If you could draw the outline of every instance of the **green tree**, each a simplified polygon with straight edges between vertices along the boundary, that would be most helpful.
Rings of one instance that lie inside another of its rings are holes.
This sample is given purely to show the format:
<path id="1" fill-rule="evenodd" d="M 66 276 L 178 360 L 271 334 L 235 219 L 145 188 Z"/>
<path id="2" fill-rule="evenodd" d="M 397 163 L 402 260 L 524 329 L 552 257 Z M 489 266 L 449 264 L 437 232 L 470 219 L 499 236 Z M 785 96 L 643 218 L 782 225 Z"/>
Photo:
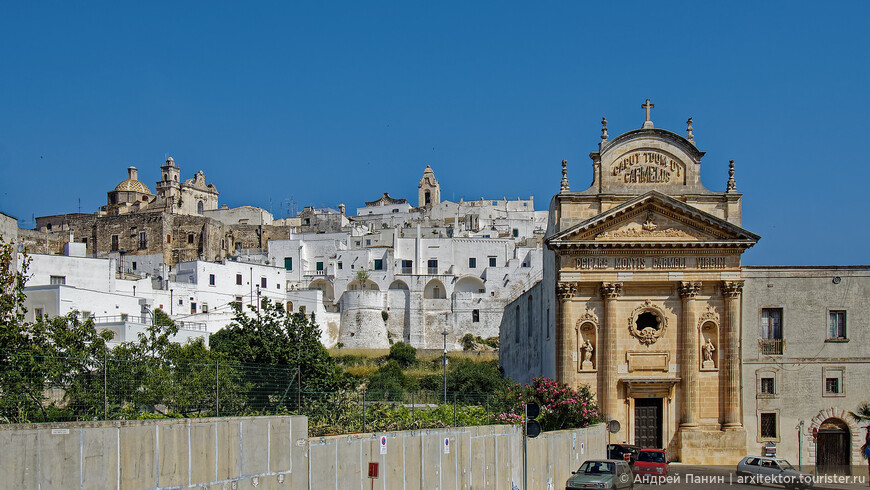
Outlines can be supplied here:
<path id="1" fill-rule="evenodd" d="M 400 399 L 405 392 L 419 389 L 419 383 L 415 378 L 407 376 L 403 373 L 402 369 L 397 361 L 391 359 L 378 369 L 369 379 L 367 387 L 368 398 L 374 400 L 393 400 Z"/>
<path id="2" fill-rule="evenodd" d="M 390 348 L 387 359 L 396 361 L 401 367 L 406 368 L 416 364 L 417 360 L 416 355 L 416 348 L 408 344 L 401 342 L 395 342 Z"/>
<path id="3" fill-rule="evenodd" d="M 850 412 L 851 417 L 860 423 L 861 422 L 868 423 L 865 427 L 865 442 L 861 449 L 862 455 L 868 459 L 868 472 L 870 472 L 870 458 L 867 458 L 866 453 L 868 447 L 870 447 L 870 402 L 866 402 L 859 405 L 857 411 L 854 412 Z"/>
<path id="4" fill-rule="evenodd" d="M 256 370 L 256 379 L 251 394 L 253 404 L 264 408 L 293 400 L 292 393 L 298 390 L 312 392 L 328 392 L 334 390 L 338 383 L 337 370 L 333 360 L 320 342 L 320 330 L 313 315 L 309 316 L 302 312 L 292 313 L 286 312 L 282 304 L 263 297 L 259 309 L 249 306 L 246 313 L 237 302 L 233 304 L 235 316 L 232 324 L 212 335 L 209 342 L 212 350 L 226 354 L 228 358 L 240 363 L 250 364 L 249 371 Z M 296 385 L 298 378 L 287 373 L 295 374 L 296 369 L 300 369 L 301 387 Z"/>

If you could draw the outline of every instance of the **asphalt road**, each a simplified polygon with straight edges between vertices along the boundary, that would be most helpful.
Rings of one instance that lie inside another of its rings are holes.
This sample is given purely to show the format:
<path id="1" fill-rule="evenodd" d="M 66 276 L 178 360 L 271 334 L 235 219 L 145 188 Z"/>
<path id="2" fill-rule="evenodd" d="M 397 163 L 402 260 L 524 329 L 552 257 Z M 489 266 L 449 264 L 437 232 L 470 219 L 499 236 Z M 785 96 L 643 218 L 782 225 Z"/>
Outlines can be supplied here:
<path id="1" fill-rule="evenodd" d="M 733 490 L 746 489 L 768 489 L 784 488 L 773 484 L 755 485 L 738 478 L 736 474 L 736 467 L 714 466 L 701 466 L 674 464 L 670 466 L 669 479 L 661 484 L 645 484 L 635 479 L 635 490 L 655 490 L 702 489 L 706 490 L 727 489 Z M 852 481 L 844 482 L 834 478 L 830 478 L 826 481 L 817 481 L 814 486 L 815 490 L 824 489 L 868 489 L 868 477 L 863 475 L 863 484 Z"/>

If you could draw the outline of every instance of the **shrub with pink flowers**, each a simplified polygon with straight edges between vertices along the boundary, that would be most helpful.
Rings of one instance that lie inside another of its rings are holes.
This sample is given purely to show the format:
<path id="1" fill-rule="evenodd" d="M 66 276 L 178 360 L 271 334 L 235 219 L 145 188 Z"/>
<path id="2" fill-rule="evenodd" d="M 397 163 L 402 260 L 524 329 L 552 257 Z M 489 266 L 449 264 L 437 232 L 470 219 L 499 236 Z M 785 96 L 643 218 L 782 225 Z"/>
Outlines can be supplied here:
<path id="1" fill-rule="evenodd" d="M 576 389 L 567 385 L 548 378 L 535 378 L 531 384 L 523 386 L 515 385 L 508 387 L 505 393 L 505 401 L 504 412 L 496 416 L 496 420 L 502 423 L 520 423 L 524 422 L 523 411 L 523 404 L 534 401 L 541 406 L 541 415 L 536 419 L 541 423 L 544 430 L 557 430 L 584 427 L 599 422 L 598 408 L 594 396 L 587 385 L 583 385 Z"/>

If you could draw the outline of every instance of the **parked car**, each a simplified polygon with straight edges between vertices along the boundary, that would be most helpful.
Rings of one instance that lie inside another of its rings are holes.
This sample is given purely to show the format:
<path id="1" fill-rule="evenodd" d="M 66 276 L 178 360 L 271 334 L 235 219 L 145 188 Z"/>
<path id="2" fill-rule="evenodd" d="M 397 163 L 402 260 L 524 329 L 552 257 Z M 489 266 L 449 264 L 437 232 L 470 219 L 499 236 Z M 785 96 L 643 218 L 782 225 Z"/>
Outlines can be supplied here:
<path id="1" fill-rule="evenodd" d="M 572 475 L 566 482 L 566 490 L 581 489 L 603 488 L 617 490 L 633 489 L 633 476 L 629 464 L 623 460 L 586 460 Z"/>
<path id="2" fill-rule="evenodd" d="M 640 449 L 640 446 L 625 444 L 609 444 L 607 447 L 607 455 L 608 459 L 624 460 L 630 462 L 628 463 L 633 464 Z"/>
<path id="3" fill-rule="evenodd" d="M 658 477 L 667 477 L 669 468 L 669 464 L 665 449 L 640 449 L 636 456 L 633 468 L 635 475 L 648 475 Z"/>
<path id="4" fill-rule="evenodd" d="M 758 456 L 746 456 L 737 464 L 737 475 L 744 483 L 759 484 L 770 484 L 781 485 L 787 488 L 796 489 L 811 488 L 813 484 L 813 478 L 811 474 L 801 472 L 793 467 L 789 462 L 781 458 Z"/>

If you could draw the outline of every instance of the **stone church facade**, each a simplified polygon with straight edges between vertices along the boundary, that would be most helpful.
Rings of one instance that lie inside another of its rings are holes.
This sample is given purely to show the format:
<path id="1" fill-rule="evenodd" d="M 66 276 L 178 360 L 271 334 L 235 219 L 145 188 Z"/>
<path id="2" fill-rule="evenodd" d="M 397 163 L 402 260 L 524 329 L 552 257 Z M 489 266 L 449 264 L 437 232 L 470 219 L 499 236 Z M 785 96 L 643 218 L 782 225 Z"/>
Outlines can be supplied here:
<path id="1" fill-rule="evenodd" d="M 847 430 L 852 446 L 842 451 L 850 461 L 861 461 L 854 443 L 862 434 L 843 419 L 846 409 L 856 407 L 816 392 L 820 381 L 849 370 L 851 381 L 839 381 L 844 388 L 870 373 L 870 357 L 865 347 L 820 337 L 829 360 L 815 360 L 819 373 L 792 379 L 784 363 L 790 351 L 798 365 L 812 356 L 801 347 L 809 329 L 825 333 L 829 311 L 850 310 L 857 321 L 864 296 L 841 296 L 826 309 L 809 299 L 788 293 L 804 276 L 778 272 L 776 301 L 762 299 L 760 292 L 775 274 L 768 268 L 752 269 L 741 266 L 741 255 L 761 237 L 741 227 L 741 194 L 737 192 L 733 161 L 724 192 L 709 191 L 699 180 L 703 153 L 696 146 L 690 118 L 685 136 L 653 127 L 648 100 L 643 127 L 609 139 L 605 118 L 598 151 L 590 154 L 594 180 L 587 190 L 571 191 L 564 160 L 560 192 L 551 200 L 542 282 L 507 306 L 502 326 L 500 360 L 506 374 L 523 383 L 536 376 L 550 376 L 574 386 L 587 385 L 596 393 L 603 419 L 619 421 L 620 429 L 610 437 L 614 441 L 668 449 L 670 458 L 692 464 L 734 464 L 745 454 L 760 454 L 764 446 L 779 445 L 781 455 L 798 462 L 798 439 L 805 462 L 815 461 L 815 440 L 809 440 L 813 424 Z M 780 377 L 779 395 L 760 394 L 761 378 Z M 817 324 L 807 325 L 796 312 L 814 305 Z M 803 432 L 791 432 L 791 421 L 805 420 Z M 867 279 L 855 278 L 854 294 L 869 284 Z M 836 276 L 863 276 L 854 267 Z M 860 327 L 851 330 L 854 339 L 867 337 Z M 815 388 L 785 391 L 808 382 Z M 820 278 L 830 276 L 828 269 L 817 267 Z M 782 329 L 783 310 L 791 328 Z M 783 352 L 783 346 L 789 336 L 795 339 Z M 804 292 L 814 289 L 803 283 Z"/>

